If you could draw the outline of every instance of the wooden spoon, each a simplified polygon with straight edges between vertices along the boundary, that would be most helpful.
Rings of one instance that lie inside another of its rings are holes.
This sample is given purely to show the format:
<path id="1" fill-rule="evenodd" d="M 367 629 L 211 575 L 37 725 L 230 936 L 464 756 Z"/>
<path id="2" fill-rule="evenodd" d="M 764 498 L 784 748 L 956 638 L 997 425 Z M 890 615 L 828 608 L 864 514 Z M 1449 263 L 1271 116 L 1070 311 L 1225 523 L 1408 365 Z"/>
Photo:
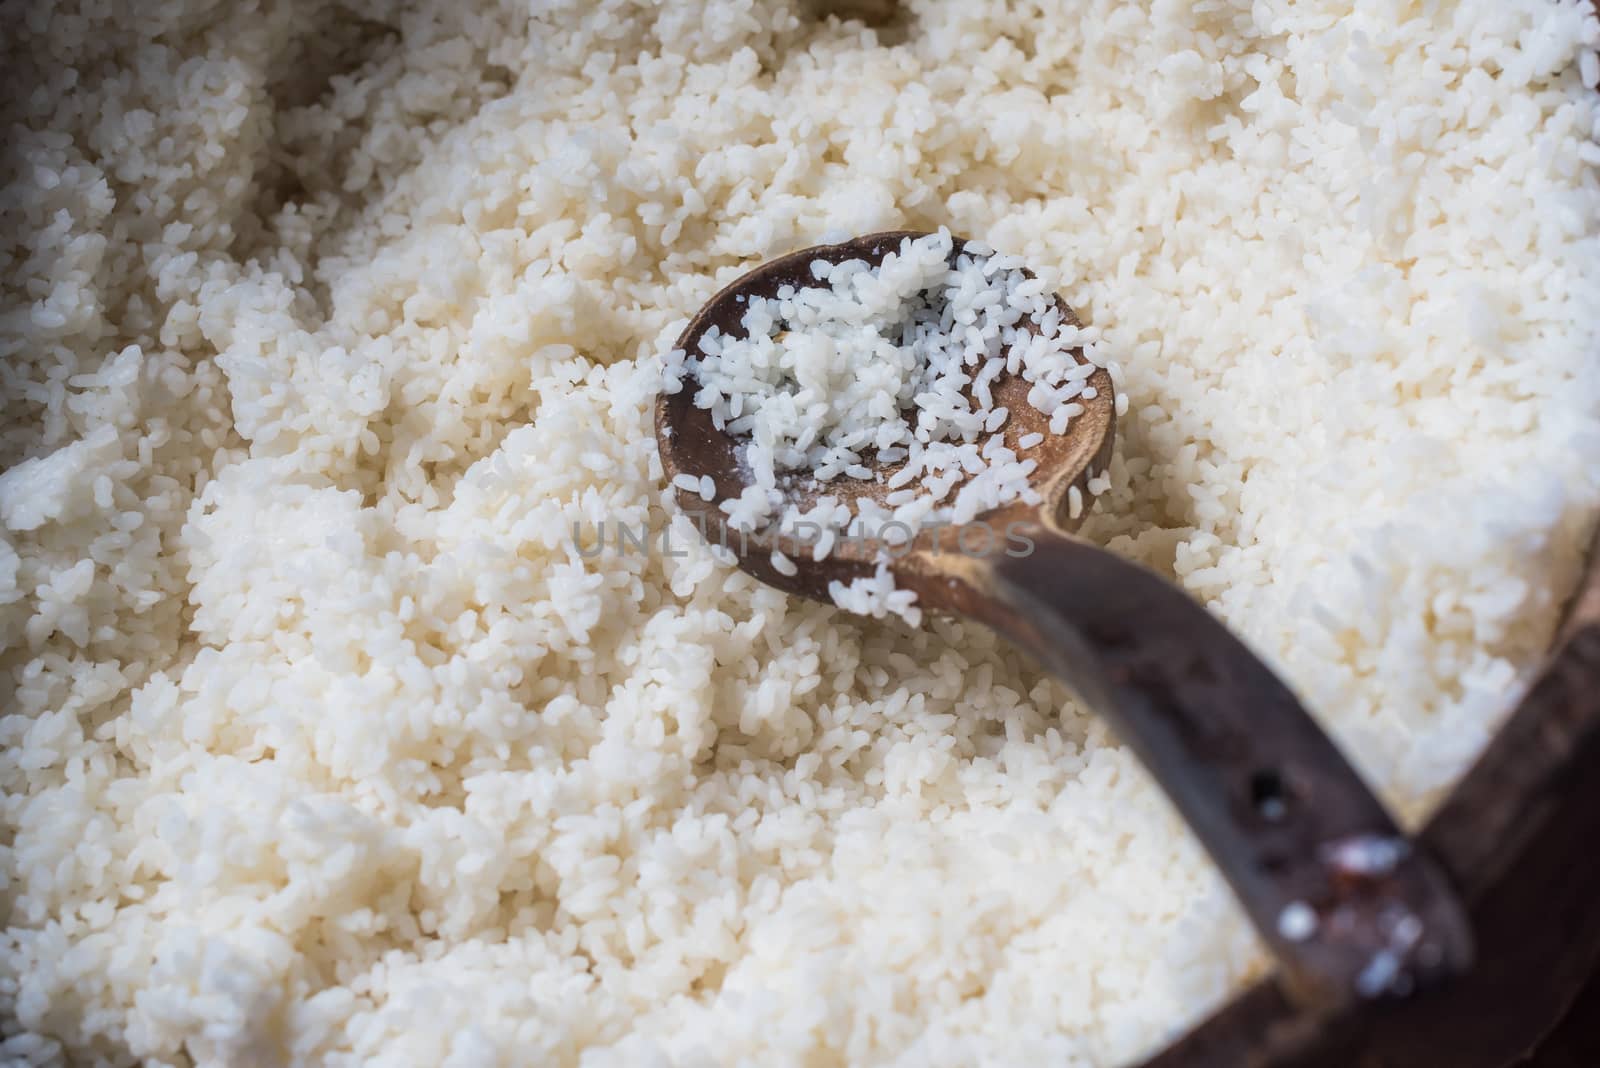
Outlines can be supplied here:
<path id="1" fill-rule="evenodd" d="M 710 412 L 694 405 L 695 383 L 657 399 L 656 432 L 665 475 L 713 479 L 713 501 L 679 488 L 676 500 L 709 540 L 734 550 L 741 568 L 764 582 L 797 594 L 828 601 L 828 584 L 870 575 L 886 562 L 899 588 L 914 591 L 924 611 L 952 613 L 988 624 L 1027 651 L 1109 721 L 1156 778 L 1220 868 L 1278 963 L 1285 988 L 1299 1003 L 1332 1010 L 1359 1000 L 1401 997 L 1466 969 L 1473 943 L 1465 911 L 1437 865 L 1408 841 L 1348 762 L 1273 673 L 1210 614 L 1165 579 L 1070 535 L 1081 519 L 1086 481 L 1109 463 L 1114 441 L 1115 407 L 1111 378 L 1102 368 L 1088 380 L 1096 393 L 1063 436 L 1050 435 L 1047 419 L 1026 402 L 1029 385 L 1004 374 L 991 385 L 995 401 L 1012 413 L 1000 433 L 1019 455 L 1039 461 L 1031 480 L 1042 502 L 1009 504 L 960 527 L 927 528 L 906 544 L 840 539 L 831 554 L 816 562 L 805 546 L 779 543 L 798 570 L 780 574 L 770 557 L 774 546 L 731 529 L 718 505 L 746 488 L 740 441 L 714 427 Z M 813 286 L 812 261 L 877 263 L 918 232 L 887 232 L 796 252 L 761 265 L 712 298 L 683 331 L 676 347 L 693 353 L 708 330 L 744 337 L 743 312 L 751 296 L 774 298 L 781 286 Z M 882 479 L 817 481 L 801 475 L 784 487 L 791 501 L 807 508 L 824 493 L 849 502 L 887 495 Z M 1036 431 L 1044 442 L 1023 450 L 1018 441 Z"/>

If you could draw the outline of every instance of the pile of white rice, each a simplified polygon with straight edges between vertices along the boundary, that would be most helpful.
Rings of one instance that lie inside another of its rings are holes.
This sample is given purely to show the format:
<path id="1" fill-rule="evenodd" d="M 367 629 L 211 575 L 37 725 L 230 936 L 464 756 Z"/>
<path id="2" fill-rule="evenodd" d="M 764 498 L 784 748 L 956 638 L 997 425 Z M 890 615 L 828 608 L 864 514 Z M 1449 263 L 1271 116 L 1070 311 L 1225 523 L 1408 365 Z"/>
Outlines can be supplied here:
<path id="1" fill-rule="evenodd" d="M 663 357 L 663 393 L 692 388 L 694 404 L 710 413 L 714 427 L 734 438 L 745 489 L 718 504 L 732 530 L 763 535 L 775 570 L 793 577 L 800 568 L 783 550 L 793 546 L 820 562 L 845 538 L 878 545 L 879 569 L 873 577 L 827 585 L 834 603 L 879 618 L 893 612 L 915 626 L 922 620 L 912 592 L 895 590 L 889 559 L 933 525 L 968 524 L 994 509 L 1018 501 L 1037 505 L 1043 498 L 1031 485 L 1039 462 L 1025 453 L 1044 442 L 1043 432 L 1004 436 L 1011 412 L 996 401 L 991 388 L 1004 374 L 1029 383 L 1028 404 L 1047 418 L 1050 434 L 1061 435 L 1097 394 L 1088 381 L 1098 368 L 1096 334 L 1065 317 L 1042 280 L 1028 277 L 1020 261 L 975 242 L 956 252 L 948 229 L 916 239 L 904 238 L 878 262 L 813 260 L 808 268 L 816 286 L 781 286 L 773 299 L 742 294 L 741 332 L 725 337 L 715 325 L 698 338 L 695 353 L 673 350 Z M 886 491 L 883 500 L 824 492 L 803 504 L 795 491 L 838 481 L 870 482 Z M 711 503 L 716 487 L 709 475 L 675 475 L 674 486 Z M 1072 352 L 1087 341 L 1089 355 L 1080 361 Z"/>
<path id="2" fill-rule="evenodd" d="M 1600 500 L 1600 180 L 1600 25 L 1578 0 L 1150 3 L 913 0 L 881 38 L 784 0 L 568 0 L 539 4 L 32 4 L 2 4 L 0 414 L 0 1061 L 20 1063 L 523 1065 L 1117 1064 L 1161 1044 L 1265 964 L 1216 873 L 1127 752 L 1056 685 L 978 626 L 873 622 L 774 592 L 717 560 L 668 508 L 649 417 L 659 354 L 721 282 L 830 233 L 941 226 L 1018 255 L 1102 330 L 1131 413 L 1087 536 L 1172 575 L 1270 658 L 1408 818 L 1426 811 L 1494 730 L 1547 641 Z M 587 552 L 601 526 L 673 535 L 666 549 Z"/>
<path id="3" fill-rule="evenodd" d="M 751 482 L 740 498 L 721 503 L 733 528 L 750 532 L 774 523 L 785 532 L 806 517 L 824 527 L 873 538 L 888 523 L 911 528 L 935 519 L 962 524 L 1003 503 L 1040 500 L 1028 481 L 1039 464 L 1008 447 L 1002 434 L 1011 412 L 993 398 L 992 385 L 1005 374 L 1030 382 L 1029 404 L 1050 419 L 1050 432 L 1061 435 L 1095 392 L 1086 382 L 1098 366 L 1071 354 L 1086 338 L 1096 352 L 1092 334 L 1064 317 L 1041 280 L 1027 278 L 1019 261 L 976 243 L 953 258 L 953 237 L 944 229 L 918 239 L 905 238 L 879 262 L 814 260 L 809 268 L 817 287 L 782 286 L 775 298 L 745 297 L 741 335 L 724 337 L 714 325 L 698 341 L 698 352 L 671 351 L 664 359 L 664 392 L 675 393 L 690 385 L 695 405 L 710 412 L 714 426 L 737 440 L 740 464 Z M 824 496 L 806 511 L 789 501 L 795 474 L 807 484 L 849 480 L 882 484 L 888 492 L 883 504 Z M 684 487 L 705 496 L 704 477 Z M 1036 446 L 1044 436 L 1035 432 L 1020 448 Z"/>

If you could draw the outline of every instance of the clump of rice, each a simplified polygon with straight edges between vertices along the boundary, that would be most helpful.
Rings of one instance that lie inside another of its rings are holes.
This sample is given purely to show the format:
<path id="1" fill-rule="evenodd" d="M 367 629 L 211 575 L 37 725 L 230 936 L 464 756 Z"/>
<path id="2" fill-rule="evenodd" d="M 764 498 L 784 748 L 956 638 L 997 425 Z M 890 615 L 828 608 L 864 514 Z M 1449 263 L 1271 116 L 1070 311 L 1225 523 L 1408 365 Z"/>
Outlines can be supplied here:
<path id="1" fill-rule="evenodd" d="M 976 625 L 885 626 L 761 587 L 670 514 L 650 422 L 659 354 L 718 285 L 825 232 L 949 228 L 1015 254 L 1102 333 L 1109 372 L 1132 406 L 1083 535 L 1172 576 L 1268 656 L 1408 819 L 1424 813 L 1494 731 L 1546 644 L 1600 502 L 1600 200 L 1595 16 L 1571 0 L 1471 0 L 1436 6 L 1237 0 L 1204 5 L 907 3 L 892 44 L 783 0 L 526 4 L 171 3 L 6 6 L 0 215 L 0 1059 L 8 1063 L 487 1065 L 1120 1063 L 1158 1045 L 1264 967 L 1262 953 L 1214 871 L 1126 750 L 1037 668 Z"/>
<path id="2" fill-rule="evenodd" d="M 666 357 L 666 392 L 678 392 L 686 375 L 695 383 L 695 405 L 710 411 L 715 427 L 741 439 L 740 458 L 761 494 L 728 505 L 732 526 L 752 531 L 781 506 L 780 474 L 800 472 L 809 480 L 888 481 L 890 519 L 910 524 L 935 516 L 959 522 L 1015 499 L 1038 500 L 1026 481 L 1037 463 L 1020 459 L 996 437 L 1011 414 L 993 399 L 992 386 L 1002 375 L 1019 375 L 1031 384 L 1028 402 L 1050 418 L 1052 433 L 1064 433 L 1097 365 L 1073 359 L 1071 351 L 1095 337 L 1063 316 L 1040 280 L 1027 278 L 1018 259 L 995 255 L 983 245 L 968 246 L 952 261 L 953 239 L 944 229 L 919 239 L 906 238 L 879 263 L 814 261 L 810 269 L 819 287 L 782 287 L 776 299 L 748 299 L 740 337 L 725 337 L 714 327 L 700 340 L 698 354 L 675 351 Z"/>
<path id="3" fill-rule="evenodd" d="M 1028 277 L 1020 261 L 973 242 L 958 252 L 947 228 L 920 238 L 905 238 L 879 262 L 814 260 L 809 267 L 817 287 L 781 286 L 775 298 L 747 298 L 739 336 L 726 337 L 712 326 L 693 355 L 675 349 L 664 357 L 663 391 L 675 394 L 691 381 L 696 405 L 710 412 L 714 426 L 738 439 L 739 461 L 750 482 L 741 495 L 719 503 L 734 531 L 776 530 L 781 537 L 804 533 L 814 560 L 824 560 L 840 536 L 875 541 L 913 537 L 927 523 L 965 523 L 1007 503 L 1040 501 L 1030 481 L 1039 464 L 1007 445 L 1002 433 L 1011 413 L 995 401 L 991 388 L 1005 374 L 1029 382 L 1028 403 L 1049 419 L 1050 432 L 1060 435 L 1096 393 L 1087 381 L 1097 369 L 1097 336 L 1066 317 L 1041 280 Z M 912 593 L 897 598 L 886 568 L 871 580 L 829 584 L 835 602 L 879 617 L 892 610 L 916 623 Z M 826 484 L 838 479 L 880 483 L 888 490 L 884 501 L 822 494 L 805 508 L 790 499 L 795 481 Z M 709 502 L 708 478 L 682 475 L 676 483 Z M 772 553 L 773 566 L 784 575 L 799 570 L 781 551 Z M 1075 360 L 1072 350 L 1087 345 L 1091 358 Z"/>

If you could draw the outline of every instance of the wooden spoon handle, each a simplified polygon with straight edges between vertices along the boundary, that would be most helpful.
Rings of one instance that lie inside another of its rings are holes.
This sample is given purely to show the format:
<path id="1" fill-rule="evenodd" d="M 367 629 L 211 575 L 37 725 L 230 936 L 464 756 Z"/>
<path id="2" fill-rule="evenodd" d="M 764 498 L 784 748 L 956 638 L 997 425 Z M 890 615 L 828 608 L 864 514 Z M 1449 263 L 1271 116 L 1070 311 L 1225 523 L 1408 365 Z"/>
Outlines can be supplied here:
<path id="1" fill-rule="evenodd" d="M 1282 682 L 1212 615 L 1165 579 L 1102 550 L 1042 527 L 1028 532 L 1035 546 L 1028 555 L 987 557 L 990 597 L 963 598 L 965 610 L 1021 645 L 1107 719 L 1152 772 L 1222 871 L 1277 960 L 1290 995 L 1306 1005 L 1332 1009 L 1356 1000 L 1399 996 L 1468 967 L 1473 943 L 1464 908 L 1438 866 L 1399 831 L 1386 809 Z"/>

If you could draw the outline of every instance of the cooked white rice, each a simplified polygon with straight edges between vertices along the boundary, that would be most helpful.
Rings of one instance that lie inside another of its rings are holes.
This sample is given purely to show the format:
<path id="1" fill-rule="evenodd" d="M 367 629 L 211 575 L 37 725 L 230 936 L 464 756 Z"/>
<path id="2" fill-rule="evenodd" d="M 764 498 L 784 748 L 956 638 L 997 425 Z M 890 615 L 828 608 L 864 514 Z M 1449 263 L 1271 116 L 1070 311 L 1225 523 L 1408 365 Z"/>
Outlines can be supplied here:
<path id="1" fill-rule="evenodd" d="M 1273 661 L 1408 819 L 1425 812 L 1494 730 L 1547 641 L 1598 503 L 1600 233 L 1594 16 L 1578 0 L 1150 3 L 913 2 L 883 39 L 778 0 L 594 0 L 528 5 L 40 4 L 6 2 L 0 337 L 0 710 L 0 1059 L 10 1063 L 519 1065 L 1120 1063 L 1161 1043 L 1265 965 L 1218 876 L 1128 753 L 1057 685 L 978 626 L 871 622 L 761 587 L 669 513 L 649 420 L 657 355 L 704 299 L 755 263 L 834 233 L 946 226 L 1019 256 L 1104 332 L 1112 376 L 1132 404 L 1085 535 L 1170 574 Z"/>
<path id="2" fill-rule="evenodd" d="M 1042 500 L 1032 483 L 1039 462 L 1009 446 L 1002 432 L 1012 413 L 994 400 L 991 386 L 1006 375 L 1031 384 L 1026 400 L 1061 435 L 1096 392 L 1087 382 L 1104 361 L 1095 334 L 1064 317 L 1053 295 L 1016 260 L 973 242 L 955 256 L 952 235 L 943 228 L 919 239 L 905 238 L 879 262 L 814 260 L 809 267 L 815 287 L 782 286 L 774 298 L 743 294 L 742 333 L 725 337 L 714 325 L 698 340 L 695 353 L 673 350 L 663 357 L 663 391 L 671 395 L 690 387 L 695 405 L 710 412 L 714 427 L 734 438 L 747 488 L 719 505 L 732 529 L 801 545 L 818 562 L 844 537 L 879 546 L 880 563 L 931 525 L 966 524 L 1005 504 Z M 880 618 L 891 610 L 915 626 L 922 619 L 913 594 L 894 598 L 895 582 L 886 566 L 870 579 L 828 584 L 835 603 Z M 806 506 L 794 502 L 793 486 L 868 481 L 887 490 L 883 501 L 824 493 Z M 673 484 L 711 501 L 701 490 L 708 476 L 678 475 Z M 799 568 L 781 552 L 771 553 L 772 567 L 791 577 Z M 1035 447 L 1044 437 L 1035 432 L 1026 438 Z"/>
<path id="3" fill-rule="evenodd" d="M 715 326 L 699 339 L 696 353 L 673 350 L 664 359 L 664 392 L 692 388 L 695 405 L 710 412 L 714 426 L 738 440 L 740 466 L 763 494 L 745 494 L 723 504 L 735 529 L 750 531 L 774 525 L 786 535 L 818 511 L 785 502 L 794 477 L 825 484 L 837 480 L 881 483 L 889 492 L 883 505 L 824 497 L 820 507 L 844 533 L 876 538 L 888 522 L 914 530 L 931 520 L 960 523 L 1015 500 L 1039 501 L 1029 481 L 1038 461 L 1021 457 L 999 436 L 1011 414 L 993 398 L 991 387 L 1004 374 L 1030 382 L 1028 403 L 1051 420 L 1051 432 L 1062 434 L 1077 414 L 1098 354 L 1095 334 L 1064 318 L 1041 280 L 1026 277 L 1020 261 L 974 244 L 952 260 L 953 237 L 944 229 L 919 239 L 905 238 L 879 262 L 814 260 L 809 269 L 818 286 L 783 287 L 775 298 L 746 297 L 739 336 L 723 336 Z M 1090 351 L 1081 362 L 1072 353 L 1086 344 Z"/>

